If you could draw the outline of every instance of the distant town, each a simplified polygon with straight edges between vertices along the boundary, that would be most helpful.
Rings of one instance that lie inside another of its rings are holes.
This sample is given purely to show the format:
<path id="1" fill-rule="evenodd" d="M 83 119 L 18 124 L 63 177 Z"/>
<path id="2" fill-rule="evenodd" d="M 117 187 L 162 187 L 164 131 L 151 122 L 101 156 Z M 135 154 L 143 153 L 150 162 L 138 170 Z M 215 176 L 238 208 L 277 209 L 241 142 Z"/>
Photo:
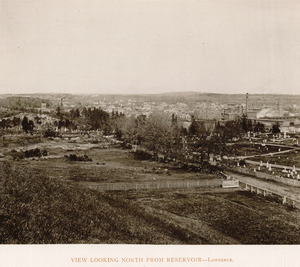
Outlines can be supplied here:
<path id="1" fill-rule="evenodd" d="M 0 95 L 0 111 L 5 117 L 10 118 L 8 115 L 11 110 L 31 111 L 32 115 L 28 117 L 34 118 L 33 114 L 42 114 L 39 125 L 48 125 L 52 119 L 51 114 L 55 114 L 58 109 L 65 112 L 68 112 L 73 109 L 92 108 L 101 108 L 102 110 L 111 114 L 112 112 L 123 114 L 128 117 L 136 117 L 140 115 L 148 116 L 154 112 L 160 112 L 171 115 L 175 115 L 180 122 L 187 128 L 193 120 L 210 121 L 217 121 L 221 123 L 246 116 L 248 118 L 264 124 L 266 128 L 270 129 L 275 123 L 278 123 L 282 132 L 300 132 L 300 96 L 286 95 L 256 95 L 246 94 L 242 95 L 193 93 L 171 93 L 156 95 L 94 95 L 48 94 L 16 95 Z M 19 112 L 18 117 L 22 116 Z M 26 99 L 32 99 L 27 102 Z"/>

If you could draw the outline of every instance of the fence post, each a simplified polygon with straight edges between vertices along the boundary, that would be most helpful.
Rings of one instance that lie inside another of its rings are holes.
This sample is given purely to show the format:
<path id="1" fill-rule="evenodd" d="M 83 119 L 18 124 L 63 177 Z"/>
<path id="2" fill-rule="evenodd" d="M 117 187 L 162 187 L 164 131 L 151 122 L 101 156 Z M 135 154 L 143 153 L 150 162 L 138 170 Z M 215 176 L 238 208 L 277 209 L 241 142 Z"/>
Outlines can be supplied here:
<path id="1" fill-rule="evenodd" d="M 284 196 L 283 199 L 282 203 L 285 204 L 286 202 L 286 196 Z"/>

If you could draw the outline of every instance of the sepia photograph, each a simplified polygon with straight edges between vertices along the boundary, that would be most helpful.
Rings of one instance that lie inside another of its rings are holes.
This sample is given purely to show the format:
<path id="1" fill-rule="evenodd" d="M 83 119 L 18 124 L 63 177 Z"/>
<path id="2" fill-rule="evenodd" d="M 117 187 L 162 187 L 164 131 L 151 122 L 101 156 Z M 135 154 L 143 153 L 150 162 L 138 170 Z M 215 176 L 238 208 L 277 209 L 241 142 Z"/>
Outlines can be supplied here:
<path id="1" fill-rule="evenodd" d="M 300 232 L 300 1 L 294 0 L 93 0 L 0 0 L 0 256 L 5 266 L 102 266 L 211 266 L 215 265 L 281 267 L 299 266 L 293 257 L 299 252 Z"/>

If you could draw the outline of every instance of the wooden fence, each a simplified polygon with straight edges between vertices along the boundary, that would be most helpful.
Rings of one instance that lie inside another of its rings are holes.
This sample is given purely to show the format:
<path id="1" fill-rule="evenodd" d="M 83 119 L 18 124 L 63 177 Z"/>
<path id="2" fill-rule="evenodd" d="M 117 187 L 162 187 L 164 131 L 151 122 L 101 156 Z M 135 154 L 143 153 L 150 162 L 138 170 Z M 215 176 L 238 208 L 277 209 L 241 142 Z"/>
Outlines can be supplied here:
<path id="1" fill-rule="evenodd" d="M 171 189 L 194 188 L 216 188 L 222 186 L 222 180 L 214 178 L 214 179 L 189 180 L 183 180 L 163 181 L 139 183 L 103 183 L 91 185 L 87 186 L 91 189 L 96 189 L 105 191 L 128 190 L 136 190 L 159 189 Z"/>
<path id="2" fill-rule="evenodd" d="M 273 175 L 257 171 L 255 172 L 246 168 L 245 169 L 236 167 L 235 168 L 231 168 L 230 171 L 236 172 L 242 174 L 249 175 L 262 179 L 267 180 L 271 180 L 285 184 L 297 187 L 300 187 L 300 180 L 289 178 L 282 177 L 275 175 Z"/>
<path id="3" fill-rule="evenodd" d="M 287 205 L 300 209 L 300 201 L 287 196 L 282 195 L 269 190 L 252 185 L 251 184 L 240 181 L 239 182 L 239 187 L 243 190 L 249 191 L 253 193 L 267 197 Z"/>

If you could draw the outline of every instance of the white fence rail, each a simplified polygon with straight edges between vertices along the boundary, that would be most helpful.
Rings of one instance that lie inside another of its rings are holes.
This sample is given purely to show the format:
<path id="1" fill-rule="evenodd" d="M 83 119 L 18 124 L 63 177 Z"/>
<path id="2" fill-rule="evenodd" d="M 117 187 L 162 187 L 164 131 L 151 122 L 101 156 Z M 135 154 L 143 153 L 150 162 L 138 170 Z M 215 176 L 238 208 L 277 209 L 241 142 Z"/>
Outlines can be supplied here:
<path id="1" fill-rule="evenodd" d="M 193 188 L 216 188 L 222 186 L 222 179 L 202 179 L 200 180 L 191 180 L 179 181 L 181 180 L 167 181 L 150 182 L 140 183 L 103 183 L 91 185 L 87 186 L 91 189 L 96 189 L 105 191 L 128 190 L 136 190 L 159 189 L 170 189 Z"/>
<path id="2" fill-rule="evenodd" d="M 300 209 L 300 201 L 287 196 L 282 195 L 278 193 L 256 186 L 240 181 L 239 180 L 239 185 L 241 189 L 255 193 L 262 196 L 271 198 L 277 201 L 290 206 Z"/>
<path id="3" fill-rule="evenodd" d="M 300 187 L 300 180 L 282 177 L 275 175 L 273 175 L 257 171 L 255 172 L 252 170 L 240 168 L 232 168 L 231 170 L 238 173 L 243 174 L 250 175 L 258 178 L 267 180 L 271 180 L 285 184 L 297 187 Z"/>

